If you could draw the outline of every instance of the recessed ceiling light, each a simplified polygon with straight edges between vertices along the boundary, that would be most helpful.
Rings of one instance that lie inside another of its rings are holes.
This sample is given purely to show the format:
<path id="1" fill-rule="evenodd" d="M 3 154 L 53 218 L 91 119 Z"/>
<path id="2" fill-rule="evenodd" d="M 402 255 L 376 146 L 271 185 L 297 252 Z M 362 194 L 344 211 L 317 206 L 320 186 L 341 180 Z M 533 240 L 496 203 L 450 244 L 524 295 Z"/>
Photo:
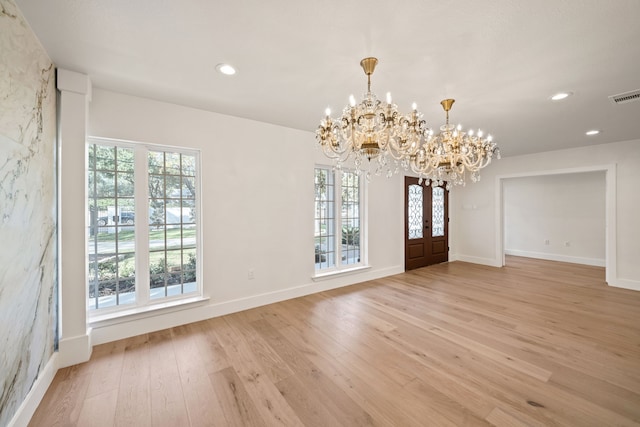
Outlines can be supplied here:
<path id="1" fill-rule="evenodd" d="M 233 75 L 236 73 L 236 69 L 232 66 L 231 65 L 222 63 L 223 64 L 219 64 L 216 66 L 216 70 L 221 73 L 227 75 Z"/>
<path id="2" fill-rule="evenodd" d="M 595 130 L 590 130 L 586 132 L 586 135 L 591 136 L 599 134 L 602 131 L 598 130 L 593 129 Z"/>
<path id="3" fill-rule="evenodd" d="M 551 100 L 556 101 L 562 100 L 572 95 L 572 92 L 558 92 L 550 97 Z"/>

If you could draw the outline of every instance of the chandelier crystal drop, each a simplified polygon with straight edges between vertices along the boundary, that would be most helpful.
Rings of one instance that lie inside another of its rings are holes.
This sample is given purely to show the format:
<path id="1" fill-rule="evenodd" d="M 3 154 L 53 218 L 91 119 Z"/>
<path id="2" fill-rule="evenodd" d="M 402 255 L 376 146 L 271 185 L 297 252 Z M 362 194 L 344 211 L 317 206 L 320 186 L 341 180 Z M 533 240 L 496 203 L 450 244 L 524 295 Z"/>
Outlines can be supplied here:
<path id="1" fill-rule="evenodd" d="M 369 57 L 359 62 L 367 76 L 367 90 L 359 104 L 352 95 L 340 118 L 332 119 L 329 108 L 316 133 L 316 140 L 326 156 L 334 160 L 334 166 L 339 170 L 351 157 L 357 174 L 364 171 L 368 180 L 372 174 L 390 177 L 401 169 L 413 171 L 426 185 L 439 186 L 465 185 L 466 174 L 470 174 L 473 182 L 480 180 L 479 171 L 490 163 L 493 156 L 500 158 L 499 149 L 490 136 L 484 137 L 482 132 L 463 131 L 461 127 L 449 125 L 449 111 L 454 103 L 454 99 L 445 99 L 441 103 L 446 113 L 446 122 L 436 134 L 429 128 L 414 103 L 409 113 L 401 114 L 387 92 L 386 102 L 381 102 L 371 90 L 371 77 L 378 62 L 377 58 Z"/>

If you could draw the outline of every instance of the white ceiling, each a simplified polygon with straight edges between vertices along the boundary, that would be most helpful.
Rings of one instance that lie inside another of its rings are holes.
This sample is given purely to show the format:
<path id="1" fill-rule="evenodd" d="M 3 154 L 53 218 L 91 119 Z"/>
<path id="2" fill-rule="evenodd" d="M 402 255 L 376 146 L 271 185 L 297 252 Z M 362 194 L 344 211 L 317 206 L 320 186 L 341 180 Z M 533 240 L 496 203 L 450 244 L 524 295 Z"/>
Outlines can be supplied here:
<path id="1" fill-rule="evenodd" d="M 640 139 L 640 101 L 613 106 L 607 96 L 640 89 L 640 1 L 636 0 L 275 0 L 15 0 L 56 66 L 88 74 L 96 87 L 214 111 L 314 132 L 327 106 L 339 113 L 352 93 L 358 98 L 366 91 L 366 78 L 358 62 L 366 56 L 376 56 L 380 61 L 372 79 L 372 90 L 382 99 L 389 90 L 402 111 L 408 111 L 412 102 L 417 102 L 429 126 L 437 129 L 445 120 L 439 100 L 456 98 L 450 120 L 491 132 L 506 156 L 635 139 Z M 215 72 L 216 63 L 229 62 L 239 69 L 232 78 Z M 574 95 L 561 103 L 548 100 L 557 91 L 572 91 Z M 585 131 L 594 128 L 603 130 L 599 136 L 587 137 Z"/>

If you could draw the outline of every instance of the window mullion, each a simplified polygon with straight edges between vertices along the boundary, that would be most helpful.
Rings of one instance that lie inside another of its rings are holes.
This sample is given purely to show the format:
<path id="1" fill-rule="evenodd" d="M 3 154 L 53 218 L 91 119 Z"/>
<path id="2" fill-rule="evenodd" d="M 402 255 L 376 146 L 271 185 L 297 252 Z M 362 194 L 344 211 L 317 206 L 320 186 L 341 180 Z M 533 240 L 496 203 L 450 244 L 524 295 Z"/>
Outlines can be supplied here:
<path id="1" fill-rule="evenodd" d="M 90 145 L 91 154 L 94 160 L 90 174 L 92 174 L 93 180 L 92 193 L 93 191 L 93 202 L 94 212 L 91 217 L 91 228 L 93 231 L 93 253 L 94 261 L 90 265 L 94 272 L 94 282 L 92 285 L 94 293 L 94 300 L 93 304 L 95 308 L 99 306 L 99 278 L 98 257 L 99 249 L 98 241 L 99 241 L 98 237 L 99 230 L 97 225 L 99 209 L 98 200 L 97 171 L 96 153 L 97 149 L 96 144 Z"/>
<path id="2" fill-rule="evenodd" d="M 335 252 L 336 256 L 335 263 L 336 268 L 342 268 L 342 193 L 342 171 L 337 169 L 334 173 L 334 207 L 335 209 L 334 214 L 335 232 L 334 230 L 335 238 L 334 237 L 335 244 Z"/>
<path id="3" fill-rule="evenodd" d="M 368 239 L 368 189 L 366 181 L 361 174 L 358 179 L 359 191 L 359 215 L 360 231 L 359 235 L 360 239 L 360 260 L 362 264 L 368 265 L 368 243 L 366 239 Z"/>
<path id="4" fill-rule="evenodd" d="M 136 304 L 140 306 L 148 305 L 149 300 L 149 251 L 148 200 L 149 196 L 148 175 L 148 152 L 146 147 L 138 146 L 135 150 L 135 164 L 134 171 L 135 193 L 135 210 L 136 214 L 135 229 L 136 275 Z"/>

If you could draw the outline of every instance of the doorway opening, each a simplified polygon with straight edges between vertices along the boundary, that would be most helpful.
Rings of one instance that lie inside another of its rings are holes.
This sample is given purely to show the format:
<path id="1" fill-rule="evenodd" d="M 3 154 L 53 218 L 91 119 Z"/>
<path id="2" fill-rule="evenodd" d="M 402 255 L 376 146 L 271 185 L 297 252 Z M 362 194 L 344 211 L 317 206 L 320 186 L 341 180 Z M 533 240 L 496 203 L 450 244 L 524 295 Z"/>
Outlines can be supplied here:
<path id="1" fill-rule="evenodd" d="M 604 263 L 607 283 L 611 284 L 611 280 L 616 277 L 615 265 L 616 249 L 615 212 L 615 196 L 616 182 L 615 165 L 604 165 L 591 167 L 545 171 L 536 173 L 527 173 L 497 176 L 496 193 L 496 211 L 499 215 L 496 215 L 496 257 L 499 262 L 499 266 L 504 266 L 506 262 L 506 256 L 511 248 L 507 247 L 507 223 L 505 219 L 506 210 L 505 199 L 505 183 L 514 178 L 547 177 L 557 175 L 569 175 L 594 172 L 604 172 L 604 185 L 605 189 L 604 202 L 604 217 L 605 226 L 604 237 L 605 243 Z M 545 236 L 537 236 L 544 246 L 549 239 Z M 561 240 L 560 245 L 572 244 L 570 240 Z M 560 261 L 575 262 L 568 258 Z M 586 264 L 599 265 L 596 263 L 582 262 Z M 544 204 L 544 199 L 539 202 Z M 544 259 L 544 255 L 539 257 Z"/>

